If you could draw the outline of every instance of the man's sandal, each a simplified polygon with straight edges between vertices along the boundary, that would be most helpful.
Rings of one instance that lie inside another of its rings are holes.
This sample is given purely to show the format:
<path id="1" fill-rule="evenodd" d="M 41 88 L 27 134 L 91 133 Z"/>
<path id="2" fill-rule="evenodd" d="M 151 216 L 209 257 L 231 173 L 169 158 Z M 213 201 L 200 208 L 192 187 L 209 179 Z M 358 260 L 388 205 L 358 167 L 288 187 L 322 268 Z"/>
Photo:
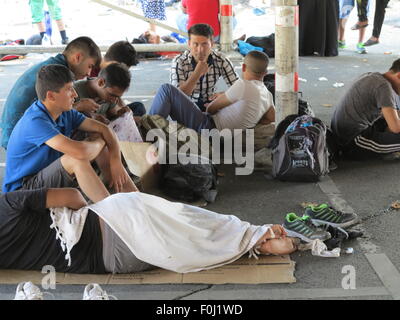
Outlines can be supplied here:
<path id="1" fill-rule="evenodd" d="M 351 27 L 351 30 L 356 30 L 360 29 L 365 28 L 369 25 L 368 23 L 364 25 L 359 25 L 361 24 L 357 23 Z"/>
<path id="2" fill-rule="evenodd" d="M 377 40 L 368 39 L 363 45 L 366 46 L 370 46 L 375 45 L 379 43 L 379 41 Z"/>

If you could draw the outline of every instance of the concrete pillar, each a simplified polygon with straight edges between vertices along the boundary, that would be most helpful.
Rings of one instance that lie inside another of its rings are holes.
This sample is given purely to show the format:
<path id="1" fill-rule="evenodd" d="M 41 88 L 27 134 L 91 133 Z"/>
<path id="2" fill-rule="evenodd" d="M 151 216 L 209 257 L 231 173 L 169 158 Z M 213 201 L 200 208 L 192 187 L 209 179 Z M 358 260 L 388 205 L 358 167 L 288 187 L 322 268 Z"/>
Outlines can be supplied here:
<path id="1" fill-rule="evenodd" d="M 221 52 L 227 52 L 232 51 L 233 37 L 233 24 L 232 17 L 233 11 L 232 0 L 220 0 L 220 25 L 221 29 L 220 36 Z"/>
<path id="2" fill-rule="evenodd" d="M 276 84 L 275 93 L 276 115 L 276 122 L 277 124 L 288 115 L 298 113 L 298 32 L 299 18 L 297 0 L 276 0 L 271 4 L 275 5 L 275 54 Z"/>

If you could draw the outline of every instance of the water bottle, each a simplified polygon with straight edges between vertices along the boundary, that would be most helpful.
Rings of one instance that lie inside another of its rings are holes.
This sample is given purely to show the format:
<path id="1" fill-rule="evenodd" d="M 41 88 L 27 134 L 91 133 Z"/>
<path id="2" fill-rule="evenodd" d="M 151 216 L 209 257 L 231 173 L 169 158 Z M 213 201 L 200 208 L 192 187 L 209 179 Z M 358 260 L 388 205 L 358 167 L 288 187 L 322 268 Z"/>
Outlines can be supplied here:
<path id="1" fill-rule="evenodd" d="M 47 11 L 46 10 L 44 15 L 45 17 L 45 21 L 46 33 L 50 39 L 52 35 L 52 24 L 49 12 Z"/>

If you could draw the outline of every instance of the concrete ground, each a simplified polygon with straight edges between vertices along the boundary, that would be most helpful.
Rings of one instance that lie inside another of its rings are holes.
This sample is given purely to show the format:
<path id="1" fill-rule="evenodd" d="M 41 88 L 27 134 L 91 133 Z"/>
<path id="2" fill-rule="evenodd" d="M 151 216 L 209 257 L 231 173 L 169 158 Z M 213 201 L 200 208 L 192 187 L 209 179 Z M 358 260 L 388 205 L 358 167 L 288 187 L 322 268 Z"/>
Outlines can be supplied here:
<path id="1" fill-rule="evenodd" d="M 208 205 L 207 209 L 227 214 L 233 214 L 254 224 L 273 223 L 282 223 L 286 213 L 293 212 L 302 213 L 301 202 L 328 202 L 340 209 L 353 210 L 361 217 L 362 223 L 357 227 L 366 233 L 362 239 L 347 242 L 344 246 L 354 248 L 354 254 L 343 254 L 338 258 L 323 258 L 311 256 L 310 252 L 296 252 L 290 256 L 296 263 L 295 275 L 297 282 L 292 284 L 224 285 L 103 285 L 104 290 L 120 299 L 145 300 L 203 300 L 316 299 L 365 300 L 400 299 L 400 256 L 397 249 L 400 225 L 399 211 L 387 210 L 394 201 L 399 199 L 399 163 L 395 161 L 376 161 L 359 162 L 338 162 L 338 169 L 332 172 L 319 183 L 285 183 L 273 180 L 260 171 L 247 176 L 235 176 L 233 165 L 222 165 L 219 169 L 226 174 L 220 179 L 218 201 Z M 318 117 L 328 124 L 335 105 L 356 77 L 366 71 L 386 71 L 394 60 L 400 57 L 399 34 L 400 20 L 398 15 L 399 1 L 393 1 L 383 31 L 381 44 L 370 48 L 367 55 L 359 55 L 351 48 L 341 51 L 339 57 L 299 57 L 300 88 L 304 99 L 310 102 Z M 143 61 L 132 69 L 133 83 L 124 98 L 132 101 L 142 100 L 148 109 L 156 89 L 168 79 L 170 60 Z M 20 61 L 0 66 L 0 112 L 8 92 L 15 81 L 29 66 L 45 59 L 47 55 L 34 54 Z M 57 300 L 81 299 L 84 285 L 58 285 L 56 290 L 50 290 Z M 13 299 L 15 291 L 15 285 L 0 285 L 0 299 Z M 349 289 L 342 288 L 346 283 L 349 268 L 355 271 L 355 286 Z M 5 156 L 4 150 L 0 150 L 0 182 L 3 178 Z M 349 43 L 356 38 L 355 31 L 348 30 Z M 334 87 L 334 83 L 344 83 L 343 87 Z M 274 70 L 274 62 L 272 58 L 270 72 Z M 240 69 L 240 61 L 235 61 L 235 66 Z M 319 81 L 324 76 L 328 81 Z"/>

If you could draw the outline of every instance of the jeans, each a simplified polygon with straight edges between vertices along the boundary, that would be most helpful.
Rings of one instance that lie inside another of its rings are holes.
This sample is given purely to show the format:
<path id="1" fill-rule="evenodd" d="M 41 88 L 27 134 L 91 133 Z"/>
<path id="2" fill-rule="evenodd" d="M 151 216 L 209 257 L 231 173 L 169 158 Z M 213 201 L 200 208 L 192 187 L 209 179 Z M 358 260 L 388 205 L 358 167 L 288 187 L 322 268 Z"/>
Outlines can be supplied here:
<path id="1" fill-rule="evenodd" d="M 202 112 L 193 101 L 191 101 L 189 97 L 180 90 L 174 86 L 166 83 L 159 88 L 151 106 L 149 113 L 151 116 L 156 114 L 166 118 L 170 116 L 172 120 L 176 121 L 181 124 L 198 132 L 202 129 L 210 129 L 215 128 L 215 125 L 211 115 Z"/>

